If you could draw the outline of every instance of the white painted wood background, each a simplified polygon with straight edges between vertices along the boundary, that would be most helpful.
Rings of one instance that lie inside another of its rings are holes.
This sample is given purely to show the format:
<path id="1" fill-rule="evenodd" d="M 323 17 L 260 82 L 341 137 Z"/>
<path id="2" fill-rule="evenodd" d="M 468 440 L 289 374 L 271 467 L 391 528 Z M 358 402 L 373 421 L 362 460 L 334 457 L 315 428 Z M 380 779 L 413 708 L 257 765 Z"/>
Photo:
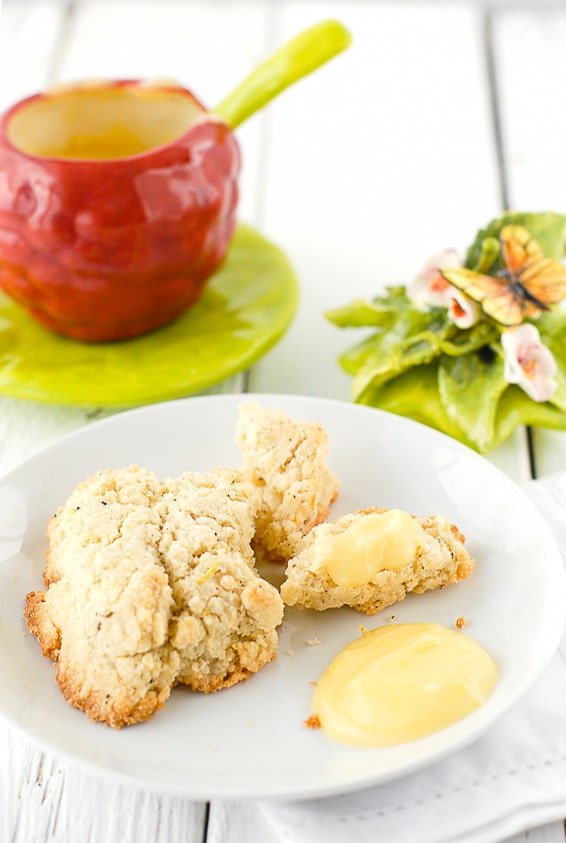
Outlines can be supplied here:
<path id="1" fill-rule="evenodd" d="M 352 342 L 352 336 L 327 324 L 320 314 L 357 296 L 372 296 L 387 283 L 406 283 L 430 253 L 449 244 L 464 248 L 478 227 L 509 205 L 520 209 L 565 211 L 566 199 L 566 4 L 556 3 L 392 2 L 373 0 L 4 0 L 0 33 L 0 107 L 55 82 L 92 77 L 174 77 L 191 88 L 211 107 L 261 59 L 297 32 L 319 19 L 338 16 L 354 34 L 354 47 L 237 130 L 244 157 L 240 216 L 286 250 L 301 280 L 301 303 L 295 322 L 283 340 L 251 370 L 213 389 L 301 393 L 349 399 L 349 381 L 335 363 L 338 353 Z M 166 798 L 107 783 L 44 753 L 0 723 L 0 843 L 201 843 L 274 843 L 273 834 L 249 804 L 197 804 L 178 798 Z M 35 449 L 109 411 L 44 406 L 0 396 L 0 471 L 8 468 Z M 533 436 L 534 468 L 539 476 L 566 468 L 566 434 L 537 430 Z M 525 431 L 519 431 L 490 458 L 517 482 L 529 478 L 531 469 Z M 564 824 L 558 823 L 514 837 L 513 842 L 565 843 Z"/>

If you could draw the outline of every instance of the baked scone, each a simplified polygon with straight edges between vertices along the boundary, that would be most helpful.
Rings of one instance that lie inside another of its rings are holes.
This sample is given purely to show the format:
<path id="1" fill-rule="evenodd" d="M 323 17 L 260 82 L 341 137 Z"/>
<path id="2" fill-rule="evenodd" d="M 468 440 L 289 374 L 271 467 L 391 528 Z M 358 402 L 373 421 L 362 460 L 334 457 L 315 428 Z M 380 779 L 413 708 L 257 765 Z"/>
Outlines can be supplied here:
<path id="1" fill-rule="evenodd" d="M 25 613 L 30 631 L 38 637 L 43 654 L 57 661 L 57 680 L 66 699 L 94 719 L 117 726 L 146 719 L 164 704 L 170 693 L 180 666 L 180 656 L 168 645 L 169 621 L 173 603 L 172 589 L 158 553 L 161 525 L 154 507 L 161 494 L 162 484 L 152 473 L 138 469 L 101 472 L 79 486 L 48 524 L 49 545 L 44 575 L 47 591 L 28 594 Z"/>
<path id="2" fill-rule="evenodd" d="M 297 543 L 311 528 L 328 517 L 331 503 L 338 497 L 338 480 L 326 464 L 328 436 L 321 424 L 292 420 L 282 412 L 264 408 L 250 401 L 240 404 L 236 435 L 236 441 L 244 456 L 243 474 L 260 492 L 260 503 L 256 518 L 256 531 L 253 545 L 259 557 L 285 562 L 295 554 Z"/>
<path id="3" fill-rule="evenodd" d="M 211 692 L 237 683 L 260 669 L 276 656 L 278 640 L 276 629 L 283 617 L 283 603 L 277 590 L 256 574 L 250 542 L 253 536 L 257 498 L 255 489 L 236 471 L 225 469 L 202 474 L 187 472 L 179 478 L 166 481 L 166 490 L 158 507 L 163 523 L 160 551 L 172 586 L 175 609 L 171 629 L 171 644 L 180 655 L 181 663 L 177 680 L 200 692 Z"/>
<path id="4" fill-rule="evenodd" d="M 66 699 L 93 719 L 117 728 L 145 720 L 163 706 L 176 682 L 185 682 L 197 690 L 211 691 L 241 681 L 276 656 L 278 627 L 284 609 L 278 592 L 254 572 L 250 544 L 256 508 L 255 490 L 236 472 L 216 472 L 214 476 L 189 474 L 166 482 L 149 472 L 134 466 L 127 469 L 101 471 L 78 487 L 48 525 L 49 546 L 44 576 L 47 591 L 29 593 L 24 613 L 30 630 L 39 640 L 43 654 L 57 662 L 57 680 Z"/>
<path id="5" fill-rule="evenodd" d="M 316 526 L 304 537 L 296 555 L 287 565 L 286 577 L 280 590 L 285 604 L 320 610 L 348 605 L 371 616 L 404 599 L 409 592 L 421 593 L 428 590 L 437 589 L 466 578 L 476 566 L 464 546 L 464 537 L 455 526 L 441 516 L 413 517 L 401 511 L 372 508 L 345 515 L 334 521 Z"/>
<path id="6" fill-rule="evenodd" d="M 159 550 L 167 557 L 182 558 L 184 564 L 206 552 L 222 549 L 240 553 L 253 568 L 254 558 L 251 544 L 255 529 L 255 517 L 259 502 L 258 492 L 237 470 L 226 468 L 213 470 L 206 473 L 186 472 L 177 478 L 168 478 L 164 481 L 158 509 L 164 527 Z M 185 569 L 180 569 L 173 574 L 180 577 Z"/>

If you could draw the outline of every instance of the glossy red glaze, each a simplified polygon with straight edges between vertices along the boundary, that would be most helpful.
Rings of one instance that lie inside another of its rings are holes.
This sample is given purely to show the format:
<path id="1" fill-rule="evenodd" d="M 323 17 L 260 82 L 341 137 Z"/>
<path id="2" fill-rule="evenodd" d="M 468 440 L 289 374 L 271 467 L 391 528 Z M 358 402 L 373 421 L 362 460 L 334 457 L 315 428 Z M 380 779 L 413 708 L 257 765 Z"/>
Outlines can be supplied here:
<path id="1" fill-rule="evenodd" d="M 31 97 L 7 111 L 0 123 L 0 287 L 45 326 L 67 336 L 84 341 L 122 340 L 140 335 L 168 323 L 194 303 L 202 293 L 206 281 L 222 262 L 235 229 L 240 157 L 237 141 L 228 126 L 204 113 L 182 136 L 167 144 L 130 157 L 102 160 L 83 160 L 27 154 L 14 146 L 6 135 L 11 115 L 38 97 Z"/>

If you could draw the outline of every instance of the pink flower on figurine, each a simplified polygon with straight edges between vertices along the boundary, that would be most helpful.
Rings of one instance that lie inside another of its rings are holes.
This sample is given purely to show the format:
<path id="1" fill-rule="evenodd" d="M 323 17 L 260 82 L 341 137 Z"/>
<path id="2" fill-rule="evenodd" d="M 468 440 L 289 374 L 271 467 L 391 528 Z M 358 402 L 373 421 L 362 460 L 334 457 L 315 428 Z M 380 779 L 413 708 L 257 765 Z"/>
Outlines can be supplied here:
<path id="1" fill-rule="evenodd" d="M 555 390 L 557 386 L 554 376 L 557 371 L 557 364 L 551 351 L 542 343 L 538 329 L 530 323 L 523 323 L 517 327 L 503 332 L 501 340 L 504 353 L 504 377 L 508 382 L 520 386 L 534 401 L 543 402 L 548 400 Z"/>
<path id="2" fill-rule="evenodd" d="M 481 306 L 451 285 L 449 285 L 450 289 L 451 300 L 448 309 L 450 319 L 461 329 L 472 327 L 479 320 L 482 311 Z"/>
<path id="3" fill-rule="evenodd" d="M 449 307 L 450 298 L 447 294 L 451 286 L 443 277 L 439 270 L 444 267 L 451 268 L 458 268 L 462 264 L 455 249 L 448 249 L 435 254 L 428 260 L 419 274 L 407 286 L 407 294 L 416 305 L 423 309 L 430 307 Z"/>
<path id="4" fill-rule="evenodd" d="M 477 322 L 481 314 L 481 307 L 448 282 L 440 272 L 440 268 L 457 268 L 461 266 L 461 262 L 457 252 L 452 249 L 447 249 L 432 256 L 427 262 L 421 271 L 406 288 L 408 297 L 421 309 L 427 309 L 431 307 L 441 307 L 447 309 L 451 320 L 460 328 L 469 328 Z"/>

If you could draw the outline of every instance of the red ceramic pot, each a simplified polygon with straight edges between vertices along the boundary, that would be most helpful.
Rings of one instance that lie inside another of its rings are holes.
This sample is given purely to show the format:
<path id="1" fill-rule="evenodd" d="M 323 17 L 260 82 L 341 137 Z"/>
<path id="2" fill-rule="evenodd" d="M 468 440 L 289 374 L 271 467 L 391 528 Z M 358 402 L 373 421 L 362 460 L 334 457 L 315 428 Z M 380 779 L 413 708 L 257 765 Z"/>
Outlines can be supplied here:
<path id="1" fill-rule="evenodd" d="M 223 259 L 235 229 L 240 153 L 234 134 L 225 122 L 209 113 L 188 90 L 169 84 L 149 84 L 136 81 L 116 81 L 75 85 L 32 96 L 11 107 L 0 120 L 0 287 L 42 324 L 66 336 L 85 341 L 121 340 L 143 334 L 171 321 L 199 298 L 206 282 Z"/>

